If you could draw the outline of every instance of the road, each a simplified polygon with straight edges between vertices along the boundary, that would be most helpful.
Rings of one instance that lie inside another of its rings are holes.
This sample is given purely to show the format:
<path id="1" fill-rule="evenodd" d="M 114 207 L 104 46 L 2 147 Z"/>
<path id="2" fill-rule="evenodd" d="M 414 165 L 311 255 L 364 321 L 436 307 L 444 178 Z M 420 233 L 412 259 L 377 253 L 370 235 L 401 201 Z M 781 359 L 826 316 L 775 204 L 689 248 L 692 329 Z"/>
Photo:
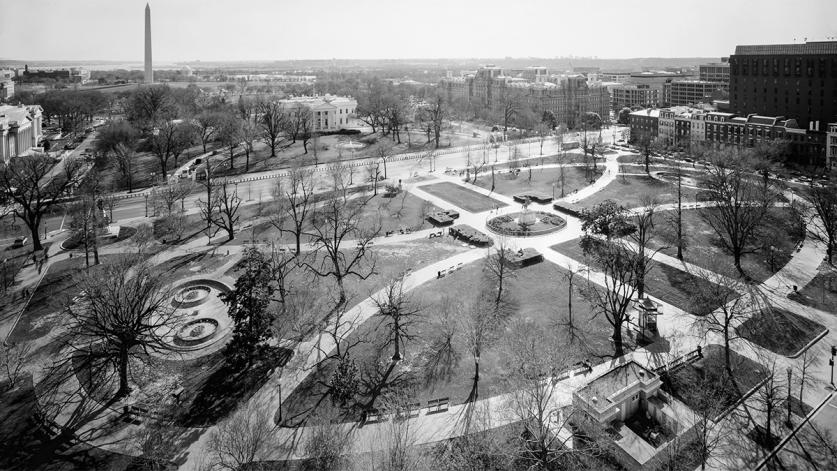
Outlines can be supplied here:
<path id="1" fill-rule="evenodd" d="M 464 150 L 435 157 L 388 162 L 386 166 L 387 181 L 381 184 L 394 183 L 417 176 L 444 172 L 446 168 L 461 168 L 469 161 L 480 161 L 484 158 L 489 163 L 508 161 L 509 148 L 502 145 L 486 152 L 473 150 L 469 151 Z M 228 180 L 235 183 L 240 197 L 247 203 L 270 199 L 277 182 L 281 182 L 286 169 L 251 173 Z M 141 217 L 145 217 L 147 203 L 145 195 L 151 190 L 145 190 L 128 199 L 120 201 L 113 212 L 115 222 Z M 358 166 L 350 168 L 353 182 L 368 181 L 369 176 L 366 163 L 381 163 L 380 159 L 371 158 L 355 161 Z M 329 176 L 325 166 L 320 165 L 316 174 L 316 191 L 327 189 L 329 182 Z M 539 142 L 519 144 L 524 157 L 538 157 L 540 149 Z M 188 210 L 197 211 L 197 201 L 203 198 L 203 192 L 198 191 L 184 199 L 184 207 Z M 543 147 L 543 156 L 553 155 L 561 151 L 553 140 L 546 140 Z M 579 133 L 565 135 L 565 144 L 578 143 Z M 612 128 L 603 133 L 603 142 L 609 143 L 608 132 L 617 132 L 619 128 Z M 591 133 L 590 137 L 598 138 L 598 132 Z M 379 169 L 383 175 L 383 166 Z"/>

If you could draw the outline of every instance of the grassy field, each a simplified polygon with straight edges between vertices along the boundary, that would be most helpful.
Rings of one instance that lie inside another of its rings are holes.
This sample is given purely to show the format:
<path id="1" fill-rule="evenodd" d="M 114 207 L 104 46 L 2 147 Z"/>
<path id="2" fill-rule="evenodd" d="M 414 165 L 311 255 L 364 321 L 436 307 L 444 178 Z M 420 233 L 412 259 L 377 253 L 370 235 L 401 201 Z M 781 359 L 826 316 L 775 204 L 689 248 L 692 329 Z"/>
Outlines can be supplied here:
<path id="1" fill-rule="evenodd" d="M 506 170 L 495 174 L 494 183 L 494 191 L 510 197 L 523 191 L 534 191 L 549 195 L 555 194 L 555 198 L 561 198 L 560 168 L 553 168 L 523 167 L 517 175 Z M 565 167 L 564 172 L 564 193 L 568 194 L 575 190 L 580 189 L 590 184 L 590 181 L 585 178 L 585 169 L 581 167 Z M 490 173 L 480 176 L 476 185 L 486 189 L 491 189 L 492 181 Z M 598 172 L 592 175 L 594 179 L 601 175 L 601 166 Z M 531 181 L 528 175 L 531 168 Z"/>
<path id="2" fill-rule="evenodd" d="M 830 266 L 824 262 L 819 268 L 817 276 L 807 285 L 798 291 L 798 293 L 790 296 L 790 298 L 807 306 L 813 307 L 832 314 L 837 315 L 837 270 Z"/>
<path id="3" fill-rule="evenodd" d="M 751 279 L 761 282 L 783 267 L 790 259 L 796 246 L 802 239 L 804 235 L 799 226 L 795 225 L 795 218 L 789 210 L 784 208 L 772 208 L 764 222 L 763 229 L 755 238 L 752 244 L 754 253 L 747 253 L 742 256 L 742 268 Z M 718 269 L 718 264 L 732 266 L 733 260 L 723 247 L 715 231 L 700 216 L 700 211 L 717 211 L 708 207 L 707 209 L 683 211 L 683 232 L 686 242 L 686 247 L 683 253 L 685 261 L 705 269 Z M 659 213 L 657 227 L 664 227 L 668 225 L 664 220 L 673 216 L 673 212 Z M 675 256 L 677 248 L 668 246 L 660 250 L 665 254 Z M 657 247 L 664 243 L 656 239 L 651 245 Z M 774 248 L 771 261 L 770 246 Z"/>
<path id="4" fill-rule="evenodd" d="M 766 349 L 785 356 L 790 356 L 796 354 L 826 329 L 822 324 L 783 309 L 774 308 L 767 311 L 763 311 L 749 318 L 736 329 L 740 336 Z"/>
<path id="5" fill-rule="evenodd" d="M 626 208 L 638 207 L 642 205 L 642 198 L 646 195 L 655 196 L 659 204 L 675 203 L 677 199 L 675 186 L 649 176 L 617 176 L 614 181 L 598 192 L 578 202 L 575 206 L 589 208 L 607 199 L 614 200 Z M 696 191 L 692 189 L 682 188 L 682 199 L 684 203 L 695 201 Z"/>
<path id="6" fill-rule="evenodd" d="M 731 381 L 726 379 L 724 360 L 724 348 L 720 345 L 712 344 L 702 348 L 703 358 L 674 370 L 663 377 L 663 389 L 668 392 L 691 408 L 700 410 L 708 396 L 717 402 L 710 406 L 713 420 L 742 398 L 736 391 Z M 731 350 L 730 354 L 733 374 L 741 388 L 744 392 L 749 391 L 767 376 L 767 370 L 761 365 Z"/>
<path id="7" fill-rule="evenodd" d="M 380 193 L 376 196 L 361 197 L 367 199 L 360 218 L 363 228 L 374 228 L 380 224 L 380 235 L 383 236 L 390 231 L 398 232 L 402 229 L 418 230 L 431 227 L 422 216 L 440 209 L 422 199 L 415 196 L 406 191 L 402 191 L 393 198 L 389 198 Z M 296 240 L 292 233 L 279 231 L 270 221 L 265 220 L 258 223 L 251 229 L 245 230 L 242 238 L 237 238 L 238 242 L 252 237 L 258 240 L 272 240 L 278 243 L 291 243 Z M 286 221 L 282 227 L 287 231 L 293 227 L 292 221 Z M 310 241 L 310 236 L 303 235 L 302 242 L 306 243 Z M 311 229 L 310 222 L 306 227 L 306 231 Z"/>
<path id="8" fill-rule="evenodd" d="M 458 207 L 473 213 L 477 213 L 487 211 L 499 207 L 505 207 L 507 204 L 490 197 L 450 182 L 442 182 L 420 187 L 420 189 L 430 194 L 441 198 Z"/>
<path id="9" fill-rule="evenodd" d="M 562 269 L 553 264 L 545 262 L 515 271 L 508 287 L 515 311 L 506 321 L 505 327 L 481 353 L 479 393 L 481 398 L 496 395 L 508 390 L 505 356 L 506 346 L 503 333 L 511 323 L 518 321 L 532 322 L 547 329 L 561 350 L 562 365 L 570 365 L 582 360 L 596 360 L 613 352 L 609 339 L 612 328 L 602 316 L 592 316 L 590 305 L 575 293 L 573 303 L 574 339 L 568 335 L 567 286 Z M 477 261 L 445 278 L 431 281 L 417 288 L 409 294 L 411 305 L 420 308 L 420 318 L 410 331 L 414 338 L 404 345 L 405 357 L 401 371 L 412 376 L 411 400 L 424 401 L 439 397 L 450 397 L 452 404 L 462 403 L 469 395 L 473 381 L 473 362 L 465 344 L 459 315 L 449 318 L 457 330 L 454 348 L 458 359 L 448 380 L 430 380 L 425 376 L 427 355 L 436 348 L 434 342 L 439 334 L 438 320 L 447 305 L 477 291 L 475 285 L 482 277 L 483 264 Z M 379 320 L 373 317 L 361 326 L 347 341 L 366 339 L 351 354 L 360 367 L 379 358 L 379 349 L 385 335 L 379 324 Z M 332 375 L 333 368 L 326 368 L 311 376 L 291 396 L 287 403 L 290 411 L 302 412 L 311 406 L 323 390 L 317 385 L 316 380 L 326 380 Z M 385 357 L 392 351 L 386 350 L 380 354 Z M 626 348 L 631 348 L 630 340 L 626 338 Z"/>
<path id="10" fill-rule="evenodd" d="M 685 311 L 698 315 L 705 315 L 721 305 L 721 300 L 716 304 L 703 304 L 698 310 L 693 301 L 693 293 L 697 292 L 696 286 L 712 283 L 700 277 L 675 267 L 654 262 L 645 279 L 645 290 L 647 294 Z M 579 239 L 575 239 L 552 246 L 551 248 L 561 253 L 583 262 L 585 257 L 579 245 Z"/>

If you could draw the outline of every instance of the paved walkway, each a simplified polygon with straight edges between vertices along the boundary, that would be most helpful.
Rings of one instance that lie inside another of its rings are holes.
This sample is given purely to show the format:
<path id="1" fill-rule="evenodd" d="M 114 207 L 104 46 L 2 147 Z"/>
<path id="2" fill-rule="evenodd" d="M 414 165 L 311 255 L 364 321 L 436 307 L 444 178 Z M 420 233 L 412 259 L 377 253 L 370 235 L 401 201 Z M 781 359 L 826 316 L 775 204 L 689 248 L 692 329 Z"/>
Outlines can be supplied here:
<path id="1" fill-rule="evenodd" d="M 557 408 L 571 404 L 572 391 L 611 369 L 614 364 L 633 360 L 651 367 L 658 366 L 680 353 L 691 351 L 698 345 L 715 342 L 718 338 L 698 336 L 693 328 L 694 317 L 688 313 L 656 298 L 663 313 L 659 320 L 660 335 L 669 341 L 670 350 L 664 353 L 641 348 L 619 359 L 594 366 L 591 374 L 573 375 L 556 383 L 551 405 Z M 837 318 L 792 302 L 786 298 L 788 285 L 804 286 L 813 278 L 825 248 L 808 237 L 788 264 L 763 284 L 772 301 L 824 323 L 831 331 L 829 339 L 833 341 Z M 335 348 L 330 338 L 315 336 L 298 345 L 293 358 L 282 375 L 274 375 L 248 402 L 273 413 L 313 369 L 320 355 Z M 416 444 L 433 442 L 462 434 L 461 419 L 465 405 L 453 405 L 447 413 L 428 414 L 423 410 L 417 418 L 408 419 L 400 425 L 410 429 Z M 459 223 L 467 224 L 495 238 L 485 227 L 486 220 L 494 211 L 472 213 L 457 207 L 455 203 L 433 196 L 422 190 L 422 186 L 440 181 L 449 181 L 511 205 L 499 210 L 498 214 L 514 210 L 516 203 L 510 198 L 473 185 L 464 184 L 459 177 L 439 174 L 438 179 L 413 185 L 409 191 L 445 209 L 458 209 L 461 215 Z M 585 271 L 587 267 L 580 262 L 550 249 L 552 245 L 579 237 L 581 232 L 579 219 L 560 214 L 567 222 L 567 226 L 559 232 L 544 236 L 514 240 L 523 247 L 532 247 L 544 254 L 545 259 L 562 267 Z M 438 271 L 459 263 L 470 263 L 481 259 L 489 252 L 485 249 L 474 249 L 434 263 L 410 274 L 405 281 L 405 289 L 410 290 L 435 278 Z M 386 444 L 385 438 L 392 432 L 393 422 L 387 421 L 358 428 L 354 424 L 343 424 L 343 428 L 354 430 L 354 452 L 363 452 L 378 449 Z M 480 400 L 469 407 L 491 411 L 491 426 L 495 427 L 516 420 L 508 413 L 509 393 Z M 619 170 L 618 154 L 609 155 L 605 163 L 605 172 L 595 183 L 565 198 L 566 202 L 576 202 L 601 190 L 616 178 Z M 340 331 L 343 339 L 376 312 L 370 297 L 346 312 L 347 322 Z M 200 435 L 182 456 L 186 460 L 181 469 L 196 469 L 205 453 L 207 440 L 214 426 L 200 431 Z M 753 358 L 769 355 L 784 366 L 791 362 L 743 341 L 736 341 L 736 351 Z M 293 439 L 299 445 L 311 430 L 307 428 L 295 432 L 297 436 L 290 436 L 291 432 L 283 428 L 275 432 L 280 443 Z M 426 237 L 430 230 L 378 239 L 376 243 L 392 243 Z M 697 268 L 658 252 L 655 261 L 682 269 L 697 270 Z M 603 274 L 589 269 L 591 282 L 604 284 Z M 277 447 L 271 458 L 285 458 L 290 450 Z M 532 205 L 535 209 L 556 213 L 549 205 Z M 303 446 L 297 446 L 290 456 L 299 458 Z M 822 378 L 825 367 L 819 366 L 814 373 Z M 819 391 L 809 391 L 806 395 L 816 399 Z M 201 238 L 190 244 L 203 244 L 206 240 Z"/>

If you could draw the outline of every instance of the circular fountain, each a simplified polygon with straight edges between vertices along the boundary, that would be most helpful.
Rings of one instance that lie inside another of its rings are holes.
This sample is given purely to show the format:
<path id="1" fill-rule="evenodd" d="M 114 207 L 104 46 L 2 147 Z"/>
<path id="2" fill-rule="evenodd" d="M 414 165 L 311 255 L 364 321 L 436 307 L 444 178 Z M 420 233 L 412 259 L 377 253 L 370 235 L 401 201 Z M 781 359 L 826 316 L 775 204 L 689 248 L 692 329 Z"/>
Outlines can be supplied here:
<path id="1" fill-rule="evenodd" d="M 183 283 L 176 287 L 170 300 L 171 311 L 166 313 L 174 318 L 175 322 L 166 322 L 166 326 L 158 333 L 174 352 L 181 356 L 188 352 L 187 358 L 194 358 L 214 352 L 223 347 L 231 336 L 233 323 L 227 312 L 227 307 L 220 296 L 231 289 L 225 284 L 214 280 L 204 279 L 195 279 Z"/>
<path id="2" fill-rule="evenodd" d="M 337 147 L 345 150 L 356 151 L 362 149 L 367 146 L 363 143 L 355 142 L 350 138 L 348 142 L 344 141 L 336 144 Z"/>
<path id="3" fill-rule="evenodd" d="M 528 200 L 524 203 L 521 211 L 509 213 L 495 217 L 487 221 L 487 228 L 496 234 L 517 237 L 524 237 L 539 236 L 555 232 L 566 226 L 566 221 L 559 216 L 541 211 L 533 211 L 528 208 Z"/>

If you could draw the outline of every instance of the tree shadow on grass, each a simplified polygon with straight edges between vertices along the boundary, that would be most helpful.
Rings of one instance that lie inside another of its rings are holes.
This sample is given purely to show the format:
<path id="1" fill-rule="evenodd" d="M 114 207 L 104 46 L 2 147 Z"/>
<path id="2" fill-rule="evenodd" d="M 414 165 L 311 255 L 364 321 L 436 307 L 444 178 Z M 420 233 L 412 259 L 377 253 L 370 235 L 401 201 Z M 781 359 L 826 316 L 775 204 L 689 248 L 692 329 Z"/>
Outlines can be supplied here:
<path id="1" fill-rule="evenodd" d="M 267 382 L 273 370 L 286 364 L 293 354 L 291 350 L 279 347 L 270 347 L 253 359 L 250 366 L 236 364 L 223 357 L 213 365 L 208 366 L 185 379 L 183 386 L 185 390 L 181 399 L 184 405 L 182 413 L 176 419 L 177 424 L 186 427 L 204 427 L 212 425 L 230 413 L 241 403 L 247 400 Z"/>

